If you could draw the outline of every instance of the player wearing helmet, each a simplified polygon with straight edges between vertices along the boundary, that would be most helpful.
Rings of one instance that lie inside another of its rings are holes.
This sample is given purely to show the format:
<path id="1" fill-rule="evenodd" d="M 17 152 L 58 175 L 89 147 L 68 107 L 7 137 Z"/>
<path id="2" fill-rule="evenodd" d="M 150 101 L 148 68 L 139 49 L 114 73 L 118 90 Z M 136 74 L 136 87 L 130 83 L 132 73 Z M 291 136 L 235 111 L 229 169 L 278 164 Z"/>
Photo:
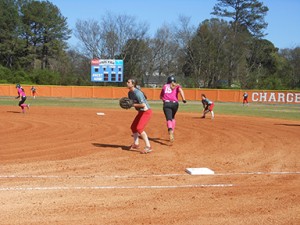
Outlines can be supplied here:
<path id="1" fill-rule="evenodd" d="M 168 132 L 169 134 L 170 142 L 174 142 L 174 134 L 176 122 L 175 117 L 179 107 L 178 98 L 178 94 L 180 93 L 183 103 L 186 103 L 186 101 L 184 93 L 181 87 L 177 82 L 176 84 L 176 80 L 174 76 L 169 76 L 167 79 L 167 83 L 163 86 L 160 94 L 160 98 L 163 102 L 163 109 L 167 123 Z"/>
<path id="2" fill-rule="evenodd" d="M 18 99 L 20 98 L 19 104 L 18 104 L 21 108 L 22 109 L 22 113 L 25 113 L 25 108 L 26 106 L 29 110 L 29 104 L 25 104 L 26 99 L 26 95 L 24 90 L 19 83 L 18 85 L 17 83 L 16 88 L 17 88 L 18 96 L 15 98 Z"/>

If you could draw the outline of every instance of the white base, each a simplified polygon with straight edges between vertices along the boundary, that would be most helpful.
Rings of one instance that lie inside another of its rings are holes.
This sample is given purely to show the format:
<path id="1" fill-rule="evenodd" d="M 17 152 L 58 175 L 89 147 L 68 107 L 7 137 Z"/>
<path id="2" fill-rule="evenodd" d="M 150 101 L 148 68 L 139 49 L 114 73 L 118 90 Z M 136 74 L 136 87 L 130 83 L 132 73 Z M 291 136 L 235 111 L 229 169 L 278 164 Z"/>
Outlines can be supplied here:
<path id="1" fill-rule="evenodd" d="M 192 175 L 210 175 L 214 174 L 214 171 L 208 168 L 186 168 L 186 172 Z"/>
<path id="2" fill-rule="evenodd" d="M 95 113 L 100 116 L 102 116 L 106 114 L 102 112 L 97 112 L 99 113 Z"/>

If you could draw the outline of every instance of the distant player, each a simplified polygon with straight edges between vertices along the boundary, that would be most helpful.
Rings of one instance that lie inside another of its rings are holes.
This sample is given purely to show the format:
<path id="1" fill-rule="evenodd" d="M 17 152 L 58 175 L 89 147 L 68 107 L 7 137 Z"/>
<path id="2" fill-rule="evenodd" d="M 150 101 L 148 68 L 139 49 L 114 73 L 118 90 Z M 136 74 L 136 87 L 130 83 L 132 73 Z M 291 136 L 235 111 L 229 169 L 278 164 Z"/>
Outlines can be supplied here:
<path id="1" fill-rule="evenodd" d="M 19 104 L 18 104 L 21 108 L 22 109 L 22 113 L 25 113 L 25 108 L 26 106 L 29 110 L 29 104 L 25 104 L 26 99 L 26 95 L 24 90 L 19 83 L 18 85 L 17 83 L 16 88 L 17 88 L 18 96 L 15 98 L 18 99 L 20 98 Z"/>
<path id="2" fill-rule="evenodd" d="M 178 98 L 178 94 L 180 93 L 183 103 L 186 103 L 185 96 L 183 91 L 180 85 L 176 83 L 176 80 L 174 76 L 169 76 L 167 79 L 167 83 L 163 86 L 160 94 L 160 98 L 163 102 L 163 109 L 167 123 L 168 132 L 169 134 L 170 142 L 174 142 L 174 132 L 176 123 L 175 116 L 177 112 L 179 107 Z"/>
<path id="3" fill-rule="evenodd" d="M 36 87 L 32 86 L 31 88 L 31 92 L 34 99 L 35 99 L 36 95 Z"/>
<path id="4" fill-rule="evenodd" d="M 244 92 L 243 97 L 243 107 L 246 103 L 247 107 L 249 105 L 248 100 L 248 93 L 246 92 Z"/>
<path id="5" fill-rule="evenodd" d="M 202 100 L 203 110 L 203 114 L 201 118 L 205 118 L 206 115 L 209 111 L 211 114 L 211 119 L 214 119 L 214 114 L 213 110 L 214 106 L 214 102 L 208 99 L 205 95 L 206 94 L 202 94 L 201 96 Z"/>

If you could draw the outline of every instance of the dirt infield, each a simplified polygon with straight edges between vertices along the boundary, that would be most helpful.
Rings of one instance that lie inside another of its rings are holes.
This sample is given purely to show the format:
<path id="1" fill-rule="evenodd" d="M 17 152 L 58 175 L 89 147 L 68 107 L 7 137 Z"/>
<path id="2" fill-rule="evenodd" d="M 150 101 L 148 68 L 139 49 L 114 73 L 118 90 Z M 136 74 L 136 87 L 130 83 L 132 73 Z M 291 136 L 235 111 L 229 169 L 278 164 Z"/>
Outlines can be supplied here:
<path id="1" fill-rule="evenodd" d="M 158 224 L 162 225 L 177 224 L 191 225 L 206 224 L 296 224 L 300 224 L 300 121 L 215 115 L 215 120 L 201 119 L 199 114 L 178 112 L 174 145 L 169 144 L 165 121 L 162 112 L 155 112 L 146 130 L 152 143 L 153 153 L 145 155 L 132 151 L 128 151 L 128 147 L 132 142 L 129 126 L 136 113 L 134 110 L 121 110 L 70 108 L 32 107 L 28 113 L 22 114 L 17 106 L 0 106 L 0 183 L 0 224 L 122 224 Z M 206 167 L 215 171 L 215 175 L 189 175 L 184 170 L 190 167 Z M 105 116 L 97 116 L 96 112 L 104 112 Z"/>

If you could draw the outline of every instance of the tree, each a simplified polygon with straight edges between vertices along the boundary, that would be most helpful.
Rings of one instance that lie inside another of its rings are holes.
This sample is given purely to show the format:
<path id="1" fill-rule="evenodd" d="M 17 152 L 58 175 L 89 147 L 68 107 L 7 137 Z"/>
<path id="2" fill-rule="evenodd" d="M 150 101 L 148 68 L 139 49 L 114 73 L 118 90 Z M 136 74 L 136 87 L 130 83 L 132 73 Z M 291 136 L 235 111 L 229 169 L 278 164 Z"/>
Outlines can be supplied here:
<path id="1" fill-rule="evenodd" d="M 12 72 L 11 70 L 6 67 L 5 67 L 1 65 L 0 66 L 0 83 L 7 83 L 11 80 L 13 79 Z"/>
<path id="2" fill-rule="evenodd" d="M 122 54 L 124 60 L 126 56 L 126 50 L 125 45 L 128 49 L 128 40 L 140 40 L 144 39 L 146 34 L 148 30 L 148 25 L 144 23 L 138 23 L 134 17 L 126 15 L 114 15 L 110 13 L 107 13 L 102 17 L 100 22 L 93 20 L 86 21 L 80 20 L 76 21 L 75 35 L 79 40 L 82 46 L 84 54 L 89 58 L 107 58 L 114 59 Z"/>
<path id="3" fill-rule="evenodd" d="M 23 38 L 26 40 L 28 53 L 33 57 L 33 61 L 40 60 L 40 69 L 50 68 L 50 59 L 56 57 L 62 51 L 66 48 L 66 40 L 70 39 L 71 30 L 68 29 L 66 18 L 62 16 L 59 9 L 49 1 L 29 1 L 21 6 L 22 20 L 24 27 Z"/>
<path id="4" fill-rule="evenodd" d="M 267 80 L 268 76 L 273 76 L 276 72 L 277 69 L 276 64 L 276 56 L 278 49 L 274 47 L 272 43 L 267 40 L 255 38 L 253 38 L 249 41 L 249 45 L 247 57 L 247 72 L 241 80 L 241 88 L 259 88 L 263 82 L 263 80 Z"/>
<path id="5" fill-rule="evenodd" d="M 79 20 L 76 22 L 75 29 L 75 33 L 74 31 L 75 36 L 79 41 L 81 43 L 82 49 L 82 53 L 87 57 L 91 59 L 94 58 L 102 58 L 104 55 L 104 37 L 102 37 L 102 33 L 101 28 L 98 22 L 94 20 L 82 21 L 84 20 Z"/>
<path id="6" fill-rule="evenodd" d="M 287 82 L 287 87 L 289 87 L 293 89 L 300 89 L 300 47 L 297 47 L 293 49 L 282 49 L 279 54 L 282 57 L 286 60 L 287 64 L 285 64 L 285 68 L 280 75 L 285 81 L 286 84 Z"/>
<path id="7" fill-rule="evenodd" d="M 19 38 L 20 34 L 20 21 L 18 13 L 18 8 L 14 0 L 0 0 L 0 64 L 1 64 L 7 67 L 12 68 L 16 65 L 22 51 L 24 44 Z"/>
<path id="8" fill-rule="evenodd" d="M 178 45 L 178 53 L 176 58 L 177 62 L 177 69 L 176 73 L 177 77 L 182 77 L 182 79 L 181 83 L 184 84 L 189 83 L 190 79 L 187 78 L 191 76 L 191 73 L 190 66 L 186 60 L 191 53 L 191 44 L 192 40 L 195 35 L 196 31 L 196 27 L 190 24 L 190 17 L 180 16 L 179 16 L 175 26 L 174 27 L 174 37 L 175 41 Z"/>
<path id="9" fill-rule="evenodd" d="M 256 38 L 260 38 L 264 36 L 263 30 L 267 27 L 267 23 L 263 20 L 265 16 L 268 11 L 268 7 L 264 6 L 262 3 L 257 0 L 218 0 L 218 3 L 214 6 L 212 14 L 221 17 L 229 18 L 231 26 L 232 32 L 232 40 L 228 56 L 229 62 L 228 84 L 230 87 L 234 79 L 238 79 L 239 69 L 239 65 L 244 64 L 247 51 L 248 51 L 247 47 L 248 37 L 248 33 Z"/>
<path id="10" fill-rule="evenodd" d="M 187 64 L 192 75 L 192 79 L 196 85 L 196 87 L 207 87 L 212 88 L 219 87 L 224 80 L 228 70 L 228 58 L 226 57 L 227 49 L 228 42 L 230 42 L 230 29 L 229 25 L 226 21 L 217 19 L 212 19 L 210 20 L 206 20 L 200 24 L 196 34 L 191 42 L 190 48 L 190 52 L 187 57 Z"/>
<path id="11" fill-rule="evenodd" d="M 126 54 L 126 58 L 121 55 L 122 58 L 125 58 L 124 63 L 124 71 L 125 75 L 124 80 L 126 80 L 133 77 L 141 81 L 142 86 L 144 83 L 144 75 L 149 71 L 149 67 L 151 60 L 151 50 L 147 41 L 148 40 L 138 40 L 134 39 L 132 40 L 128 40 L 128 41 L 124 47 L 124 50 L 125 48 L 124 54 Z"/>
<path id="12" fill-rule="evenodd" d="M 179 46 L 175 41 L 174 32 L 170 26 L 166 24 L 163 25 L 163 26 L 158 29 L 152 42 L 151 47 L 152 48 L 154 72 L 156 72 L 159 76 L 162 75 L 166 76 L 170 75 L 174 75 L 176 73 L 177 63 L 176 57 L 177 57 Z"/>
<path id="13" fill-rule="evenodd" d="M 253 35 L 257 37 L 262 37 L 266 35 L 262 31 L 269 25 L 263 20 L 269 10 L 268 7 L 264 6 L 263 3 L 256 0 L 218 0 L 218 3 L 213 7 L 213 11 L 211 14 L 215 15 L 219 17 L 225 17 L 230 18 L 231 23 L 235 34 L 236 34 L 246 29 Z M 232 11 L 228 10 L 232 8 Z"/>

